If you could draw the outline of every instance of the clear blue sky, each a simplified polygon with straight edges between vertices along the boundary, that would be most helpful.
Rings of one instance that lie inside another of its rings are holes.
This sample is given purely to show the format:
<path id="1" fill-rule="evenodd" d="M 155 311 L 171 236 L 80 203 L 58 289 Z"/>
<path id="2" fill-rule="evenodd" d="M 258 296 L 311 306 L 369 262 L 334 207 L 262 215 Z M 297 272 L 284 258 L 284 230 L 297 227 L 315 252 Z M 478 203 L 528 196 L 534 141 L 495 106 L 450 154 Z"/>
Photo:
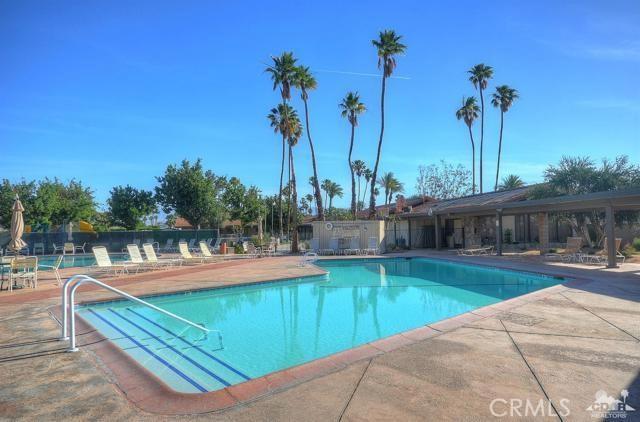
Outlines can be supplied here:
<path id="1" fill-rule="evenodd" d="M 205 166 L 219 174 L 234 175 L 272 195 L 278 188 L 280 139 L 270 130 L 265 115 L 280 100 L 263 70 L 270 57 L 288 49 L 315 72 L 319 86 L 310 99 L 312 130 L 317 150 L 320 177 L 334 179 L 347 188 L 349 184 L 347 157 L 349 127 L 336 106 L 348 90 L 357 90 L 369 108 L 357 130 L 354 157 L 373 163 L 379 127 L 379 80 L 375 54 L 371 41 L 381 29 L 392 28 L 404 36 L 408 54 L 398 59 L 397 77 L 388 83 L 386 132 L 380 171 L 394 171 L 406 185 L 408 194 L 413 193 L 418 166 L 445 160 L 470 166 L 470 146 L 465 126 L 453 116 L 462 96 L 475 94 L 465 71 L 481 61 L 496 69 L 489 90 L 502 83 L 519 89 L 521 97 L 506 117 L 502 174 L 517 173 L 527 182 L 540 181 L 544 168 L 566 154 L 589 155 L 598 159 L 625 153 L 640 162 L 640 1 L 623 1 L 447 2 L 335 2 L 111 1 L 0 1 L 0 178 L 78 178 L 95 189 L 98 200 L 104 202 L 112 185 L 127 184 L 150 190 L 168 163 L 201 157 Z M 488 109 L 485 127 L 485 190 L 492 186 L 497 150 L 499 113 Z M 311 174 L 308 143 L 304 137 L 295 153 L 301 194 L 310 193 L 306 180 Z M 348 206 L 347 194 L 338 204 Z M 293 105 L 302 108 L 297 95 Z"/>

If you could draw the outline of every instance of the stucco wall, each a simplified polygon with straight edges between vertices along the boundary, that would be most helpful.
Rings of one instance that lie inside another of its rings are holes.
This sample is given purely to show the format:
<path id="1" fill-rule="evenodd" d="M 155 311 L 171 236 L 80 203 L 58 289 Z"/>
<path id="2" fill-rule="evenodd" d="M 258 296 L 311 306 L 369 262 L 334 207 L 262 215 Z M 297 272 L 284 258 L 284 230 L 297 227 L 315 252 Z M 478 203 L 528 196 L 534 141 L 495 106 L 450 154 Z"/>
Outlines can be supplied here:
<path id="1" fill-rule="evenodd" d="M 360 241 L 360 248 L 364 249 L 369 247 L 369 238 L 375 238 L 378 244 L 378 248 L 383 252 L 385 251 L 384 236 L 384 221 L 372 220 L 357 220 L 353 221 L 316 221 L 312 223 L 313 227 L 313 238 L 319 240 L 319 249 L 326 249 L 330 248 L 330 240 L 338 238 L 348 238 L 359 237 Z"/>

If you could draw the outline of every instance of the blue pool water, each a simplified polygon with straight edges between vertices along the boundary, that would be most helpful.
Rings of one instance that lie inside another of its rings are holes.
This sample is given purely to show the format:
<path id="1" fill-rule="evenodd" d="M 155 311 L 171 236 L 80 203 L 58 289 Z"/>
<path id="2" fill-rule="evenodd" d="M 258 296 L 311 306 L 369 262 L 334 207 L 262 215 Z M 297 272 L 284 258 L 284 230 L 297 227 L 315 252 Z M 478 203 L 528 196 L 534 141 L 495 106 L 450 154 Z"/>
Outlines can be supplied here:
<path id="1" fill-rule="evenodd" d="M 127 301 L 117 301 L 80 307 L 80 314 L 127 353 L 178 392 L 201 392 L 215 390 L 322 357 L 369 342 L 457 315 L 487 305 L 560 283 L 562 279 L 530 274 L 421 258 L 406 259 L 320 260 L 317 265 L 328 271 L 328 275 L 252 285 L 151 297 L 148 301 L 178 315 L 222 332 L 223 345 L 213 332 L 205 337 L 202 332 L 152 310 Z"/>
<path id="2" fill-rule="evenodd" d="M 82 255 L 65 255 L 60 268 L 80 267 L 84 267 L 96 265 L 94 255 L 84 254 Z M 39 265 L 47 265 L 51 266 L 54 265 L 59 255 L 53 255 L 51 256 L 38 256 L 38 261 Z M 112 262 L 118 262 L 128 260 L 128 254 L 109 253 Z"/>

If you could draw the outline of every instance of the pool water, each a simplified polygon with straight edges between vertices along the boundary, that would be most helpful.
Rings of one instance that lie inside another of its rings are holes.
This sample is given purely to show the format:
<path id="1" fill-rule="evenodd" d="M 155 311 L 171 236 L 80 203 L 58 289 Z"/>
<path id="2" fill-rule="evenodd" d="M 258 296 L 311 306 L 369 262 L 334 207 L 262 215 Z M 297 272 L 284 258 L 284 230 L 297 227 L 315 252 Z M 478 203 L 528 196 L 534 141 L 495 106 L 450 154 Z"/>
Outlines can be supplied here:
<path id="1" fill-rule="evenodd" d="M 93 254 L 83 254 L 81 255 L 65 255 L 60 267 L 61 268 L 82 267 L 86 267 L 96 265 L 96 262 Z M 49 256 L 38 256 L 38 262 L 39 266 L 44 265 L 53 266 L 58 258 L 58 255 L 53 255 Z M 109 255 L 112 262 L 118 262 L 128 260 L 128 254 L 119 253 L 110 253 Z"/>
<path id="2" fill-rule="evenodd" d="M 289 367 L 297 365 L 375 340 L 454 316 L 487 305 L 560 283 L 562 279 L 538 275 L 422 258 L 402 259 L 323 260 L 316 264 L 329 272 L 328 276 L 317 276 L 274 282 L 152 297 L 146 299 L 151 303 L 210 329 L 221 330 L 222 344 L 215 333 L 208 334 L 152 310 L 127 301 L 117 301 L 81 307 L 79 313 L 97 329 L 176 391 L 193 393 L 216 390 Z"/>

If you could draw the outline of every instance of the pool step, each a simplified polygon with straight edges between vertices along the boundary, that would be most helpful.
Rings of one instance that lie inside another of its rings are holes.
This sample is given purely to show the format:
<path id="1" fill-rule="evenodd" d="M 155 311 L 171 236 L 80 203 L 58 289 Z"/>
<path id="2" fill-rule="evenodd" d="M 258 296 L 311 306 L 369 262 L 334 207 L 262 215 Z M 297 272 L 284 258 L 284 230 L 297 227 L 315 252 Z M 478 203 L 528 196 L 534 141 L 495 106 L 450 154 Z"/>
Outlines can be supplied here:
<path id="1" fill-rule="evenodd" d="M 214 347 L 218 349 L 217 336 L 212 340 L 215 344 L 213 348 L 209 347 L 212 342 L 204 340 L 200 337 L 192 339 L 185 335 L 164 326 L 164 321 L 153 321 L 157 316 L 139 309 L 125 308 L 87 309 L 82 315 L 98 328 L 123 349 L 146 367 L 151 368 L 153 373 L 165 380 L 178 381 L 188 390 L 199 392 L 215 390 L 250 379 L 246 374 L 228 364 L 215 355 Z"/>

